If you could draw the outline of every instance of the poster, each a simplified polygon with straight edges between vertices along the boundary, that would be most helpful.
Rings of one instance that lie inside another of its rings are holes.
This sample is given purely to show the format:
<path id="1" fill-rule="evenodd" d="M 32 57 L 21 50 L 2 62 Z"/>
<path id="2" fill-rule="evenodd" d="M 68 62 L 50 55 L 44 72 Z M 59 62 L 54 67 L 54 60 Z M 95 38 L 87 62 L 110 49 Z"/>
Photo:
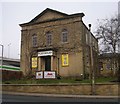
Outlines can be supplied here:
<path id="1" fill-rule="evenodd" d="M 62 66 L 68 66 L 69 64 L 68 60 L 69 60 L 68 56 L 69 58 L 68 54 L 62 54 Z"/>
<path id="2" fill-rule="evenodd" d="M 49 79 L 55 79 L 56 77 L 55 71 L 44 71 L 44 78 Z"/>
<path id="3" fill-rule="evenodd" d="M 40 72 L 36 72 L 36 79 L 42 79 L 43 77 L 43 72 L 42 71 Z"/>
<path id="4" fill-rule="evenodd" d="M 33 57 L 32 60 L 32 68 L 37 68 L 37 57 Z"/>

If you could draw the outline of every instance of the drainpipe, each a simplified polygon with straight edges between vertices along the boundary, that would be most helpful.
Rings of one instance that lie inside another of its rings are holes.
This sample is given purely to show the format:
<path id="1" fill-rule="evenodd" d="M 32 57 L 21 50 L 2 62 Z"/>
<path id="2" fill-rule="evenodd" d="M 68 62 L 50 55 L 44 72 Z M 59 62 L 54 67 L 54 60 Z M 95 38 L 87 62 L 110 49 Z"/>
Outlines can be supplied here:
<path id="1" fill-rule="evenodd" d="M 57 75 L 57 79 L 60 79 L 60 72 L 59 74 L 60 69 L 59 62 L 59 57 L 58 59 L 58 70 Z"/>

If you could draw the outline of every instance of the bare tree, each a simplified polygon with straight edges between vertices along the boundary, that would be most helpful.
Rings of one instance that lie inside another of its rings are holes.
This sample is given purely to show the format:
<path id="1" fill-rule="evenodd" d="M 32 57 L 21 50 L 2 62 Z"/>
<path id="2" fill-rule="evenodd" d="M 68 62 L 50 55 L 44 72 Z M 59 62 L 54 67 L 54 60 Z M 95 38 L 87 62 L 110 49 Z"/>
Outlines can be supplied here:
<path id="1" fill-rule="evenodd" d="M 109 19 L 104 19 L 100 21 L 98 19 L 98 25 L 97 29 L 95 33 L 96 35 L 97 40 L 98 38 L 99 44 L 100 53 L 113 53 L 113 55 L 117 55 L 115 54 L 118 53 L 119 47 L 118 47 L 120 44 L 120 24 L 118 24 L 118 17 L 117 15 L 113 17 L 112 17 Z M 113 65 L 113 69 L 116 69 L 115 68 L 115 61 L 112 62 L 114 62 Z M 115 70 L 114 70 L 114 74 L 115 72 Z"/>
<path id="2" fill-rule="evenodd" d="M 117 50 L 118 48 L 117 46 L 120 41 L 120 29 L 118 23 L 118 16 L 114 16 L 116 17 L 113 17 L 109 19 L 104 19 L 100 21 L 98 19 L 98 25 L 97 29 L 95 33 L 96 33 L 96 37 L 99 41 L 100 46 L 102 43 L 103 47 L 100 48 L 100 52 L 110 52 L 115 53 L 119 50 Z"/>

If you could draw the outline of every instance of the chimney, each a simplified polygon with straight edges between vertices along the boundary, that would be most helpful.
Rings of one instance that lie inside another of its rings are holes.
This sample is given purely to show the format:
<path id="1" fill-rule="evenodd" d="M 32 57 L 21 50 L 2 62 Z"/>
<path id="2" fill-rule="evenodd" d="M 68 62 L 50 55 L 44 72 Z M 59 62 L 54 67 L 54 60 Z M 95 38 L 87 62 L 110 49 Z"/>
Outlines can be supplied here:
<path id="1" fill-rule="evenodd" d="M 91 31 L 91 24 L 87 25 L 89 26 L 89 31 Z"/>

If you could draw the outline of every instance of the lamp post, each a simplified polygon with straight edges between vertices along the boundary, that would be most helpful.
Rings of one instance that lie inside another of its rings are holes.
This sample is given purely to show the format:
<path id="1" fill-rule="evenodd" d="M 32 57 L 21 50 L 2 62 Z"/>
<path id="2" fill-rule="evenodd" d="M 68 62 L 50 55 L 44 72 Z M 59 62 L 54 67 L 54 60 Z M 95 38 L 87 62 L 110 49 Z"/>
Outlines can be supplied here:
<path id="1" fill-rule="evenodd" d="M 2 53 L 1 64 L 1 70 L 3 67 L 3 54 L 4 46 L 0 44 L 0 45 L 2 48 Z"/>
<path id="2" fill-rule="evenodd" d="M 94 68 L 93 55 L 93 51 L 92 38 L 91 39 L 90 47 L 90 51 L 91 63 L 91 89 L 92 95 L 95 95 L 95 73 Z M 91 24 L 89 24 L 89 30 L 91 33 Z"/>
<path id="3" fill-rule="evenodd" d="M 10 47 L 11 43 L 9 43 L 8 46 L 8 59 L 10 55 Z"/>

